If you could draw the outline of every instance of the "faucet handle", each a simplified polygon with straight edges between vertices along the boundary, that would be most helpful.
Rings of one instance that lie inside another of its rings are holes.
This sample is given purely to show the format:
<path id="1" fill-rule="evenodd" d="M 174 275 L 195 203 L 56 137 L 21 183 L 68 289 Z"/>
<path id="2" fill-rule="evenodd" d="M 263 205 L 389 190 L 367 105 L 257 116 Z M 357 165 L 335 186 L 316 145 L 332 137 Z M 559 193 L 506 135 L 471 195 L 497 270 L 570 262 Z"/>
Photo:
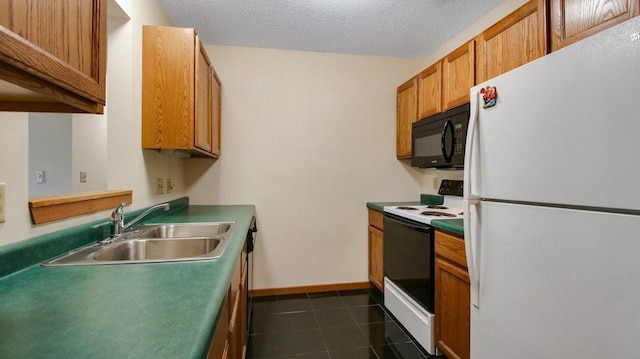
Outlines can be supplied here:
<path id="1" fill-rule="evenodd" d="M 126 203 L 122 202 L 114 210 L 111 215 L 112 222 L 113 221 L 119 221 L 123 219 L 124 217 L 124 212 L 123 214 L 124 208 L 125 205 L 126 207 Z"/>
<path id="2" fill-rule="evenodd" d="M 118 205 L 114 210 L 111 215 L 111 237 L 113 238 L 123 233 L 124 227 L 124 206 L 127 204 L 123 202 Z"/>

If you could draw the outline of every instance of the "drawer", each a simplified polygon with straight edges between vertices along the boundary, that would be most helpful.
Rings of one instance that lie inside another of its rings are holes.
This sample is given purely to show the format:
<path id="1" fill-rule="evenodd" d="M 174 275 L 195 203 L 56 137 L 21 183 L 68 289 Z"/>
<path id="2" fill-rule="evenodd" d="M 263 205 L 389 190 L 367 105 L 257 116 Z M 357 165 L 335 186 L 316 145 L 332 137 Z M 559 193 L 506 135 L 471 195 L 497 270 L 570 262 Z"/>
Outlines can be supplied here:
<path id="1" fill-rule="evenodd" d="M 465 243 L 463 238 L 456 236 L 450 234 L 442 231 L 436 230 L 435 233 L 435 251 L 436 255 L 447 259 L 467 269 L 465 246 Z"/>
<path id="2" fill-rule="evenodd" d="M 380 230 L 383 230 L 383 212 L 378 211 L 370 209 L 368 209 L 369 223 L 371 226 L 375 227 Z"/>

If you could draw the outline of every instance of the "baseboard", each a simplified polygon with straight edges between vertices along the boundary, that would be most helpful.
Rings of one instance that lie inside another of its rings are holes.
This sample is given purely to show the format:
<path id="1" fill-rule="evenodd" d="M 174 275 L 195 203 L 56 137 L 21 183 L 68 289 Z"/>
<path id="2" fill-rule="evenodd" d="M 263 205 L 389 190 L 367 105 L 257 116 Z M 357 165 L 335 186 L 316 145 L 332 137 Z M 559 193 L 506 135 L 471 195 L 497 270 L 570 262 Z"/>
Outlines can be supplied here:
<path id="1" fill-rule="evenodd" d="M 372 288 L 371 282 L 365 282 L 340 283 L 332 284 L 328 284 L 292 287 L 277 288 L 259 289 L 250 290 L 250 295 L 255 297 L 276 295 L 308 293 L 343 290 L 366 289 Z"/>

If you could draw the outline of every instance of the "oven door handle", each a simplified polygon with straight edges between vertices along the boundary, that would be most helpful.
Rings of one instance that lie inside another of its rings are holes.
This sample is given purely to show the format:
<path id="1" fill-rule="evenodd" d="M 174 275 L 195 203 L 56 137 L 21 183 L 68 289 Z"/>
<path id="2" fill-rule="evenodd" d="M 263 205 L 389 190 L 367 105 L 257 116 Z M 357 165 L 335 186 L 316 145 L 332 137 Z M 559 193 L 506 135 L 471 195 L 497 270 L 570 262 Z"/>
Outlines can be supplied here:
<path id="1" fill-rule="evenodd" d="M 391 221 L 401 225 L 410 227 L 415 229 L 427 231 L 430 230 L 430 226 L 426 225 L 419 225 L 405 221 L 397 219 L 388 215 L 385 215 L 384 218 Z"/>

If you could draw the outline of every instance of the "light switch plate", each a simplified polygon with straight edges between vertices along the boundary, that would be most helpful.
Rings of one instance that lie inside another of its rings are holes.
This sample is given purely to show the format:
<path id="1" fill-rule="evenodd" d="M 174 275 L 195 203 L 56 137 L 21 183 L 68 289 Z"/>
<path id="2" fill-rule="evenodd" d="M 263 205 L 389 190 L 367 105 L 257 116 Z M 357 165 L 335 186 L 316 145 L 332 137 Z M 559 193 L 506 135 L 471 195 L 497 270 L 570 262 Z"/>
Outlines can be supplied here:
<path id="1" fill-rule="evenodd" d="M 43 170 L 36 170 L 35 173 L 35 177 L 36 183 L 44 183 L 46 180 L 46 172 Z"/>
<path id="2" fill-rule="evenodd" d="M 6 195 L 6 184 L 4 183 L 0 183 L 0 223 L 4 223 L 5 221 L 5 203 L 6 203 L 5 199 Z"/>
<path id="3" fill-rule="evenodd" d="M 80 174 L 80 182 L 82 183 L 86 183 L 87 181 L 87 172 L 81 171 Z"/>

